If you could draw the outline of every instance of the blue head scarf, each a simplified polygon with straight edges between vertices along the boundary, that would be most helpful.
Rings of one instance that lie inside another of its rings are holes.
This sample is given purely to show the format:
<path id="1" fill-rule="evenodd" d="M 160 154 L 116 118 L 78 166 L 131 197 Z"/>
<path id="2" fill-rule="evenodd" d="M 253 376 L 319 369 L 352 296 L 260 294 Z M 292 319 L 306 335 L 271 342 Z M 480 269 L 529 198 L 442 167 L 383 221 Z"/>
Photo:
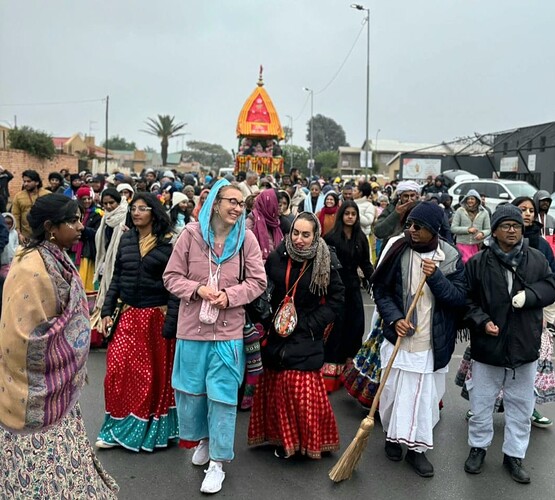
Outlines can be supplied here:
<path id="1" fill-rule="evenodd" d="M 216 264 L 220 264 L 236 255 L 243 244 L 245 236 L 245 216 L 244 211 L 233 226 L 226 239 L 222 254 L 219 258 L 214 251 L 214 232 L 211 226 L 210 222 L 213 211 L 213 207 L 217 199 L 217 195 L 222 188 L 231 184 L 225 179 L 221 179 L 214 184 L 209 193 L 199 213 L 199 222 L 203 239 L 210 248 L 213 260 Z"/>

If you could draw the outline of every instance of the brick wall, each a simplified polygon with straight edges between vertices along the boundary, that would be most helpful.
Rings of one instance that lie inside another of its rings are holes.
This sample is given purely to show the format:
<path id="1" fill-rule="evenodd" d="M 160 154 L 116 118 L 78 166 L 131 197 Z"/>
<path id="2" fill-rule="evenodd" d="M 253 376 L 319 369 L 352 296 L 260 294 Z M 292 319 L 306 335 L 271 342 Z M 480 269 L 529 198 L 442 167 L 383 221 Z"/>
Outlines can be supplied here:
<path id="1" fill-rule="evenodd" d="M 9 149 L 0 149 L 0 165 L 15 176 L 8 186 L 12 197 L 22 188 L 22 171 L 29 169 L 36 170 L 42 178 L 43 186 L 48 186 L 48 174 L 54 171 L 58 172 L 62 169 L 67 169 L 71 173 L 78 173 L 78 158 L 70 155 L 57 155 L 51 160 L 42 160 L 21 150 Z"/>

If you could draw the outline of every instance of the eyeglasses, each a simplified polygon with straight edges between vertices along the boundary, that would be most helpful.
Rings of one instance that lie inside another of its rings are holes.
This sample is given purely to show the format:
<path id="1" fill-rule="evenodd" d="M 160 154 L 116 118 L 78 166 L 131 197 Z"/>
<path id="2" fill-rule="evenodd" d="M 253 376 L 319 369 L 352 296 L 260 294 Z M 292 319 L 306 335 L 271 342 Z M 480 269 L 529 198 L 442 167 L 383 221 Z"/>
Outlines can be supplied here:
<path id="1" fill-rule="evenodd" d="M 499 229 L 504 232 L 508 232 L 511 230 L 516 232 L 517 231 L 522 230 L 522 225 L 520 224 L 515 224 L 503 223 L 498 226 L 498 230 Z"/>
<path id="2" fill-rule="evenodd" d="M 240 201 L 235 198 L 231 198 L 221 197 L 220 200 L 225 200 L 229 201 L 230 205 L 234 208 L 236 208 L 238 205 L 242 210 L 245 206 L 245 202 L 244 201 Z"/>
<path id="3" fill-rule="evenodd" d="M 141 205 L 139 206 L 134 206 L 130 207 L 130 212 L 134 213 L 137 212 L 143 212 L 141 213 L 147 212 L 152 210 L 152 207 Z"/>
<path id="4" fill-rule="evenodd" d="M 421 230 L 423 226 L 420 225 L 413 222 L 409 222 L 405 225 L 405 229 L 409 230 L 412 226 L 416 232 Z"/>

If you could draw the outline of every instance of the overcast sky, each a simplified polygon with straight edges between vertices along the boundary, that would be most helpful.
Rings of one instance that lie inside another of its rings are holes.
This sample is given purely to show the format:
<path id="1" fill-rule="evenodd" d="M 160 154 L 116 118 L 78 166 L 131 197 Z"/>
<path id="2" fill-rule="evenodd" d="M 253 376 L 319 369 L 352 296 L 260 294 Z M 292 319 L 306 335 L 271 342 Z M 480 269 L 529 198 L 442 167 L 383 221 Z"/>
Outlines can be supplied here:
<path id="1" fill-rule="evenodd" d="M 365 28 L 340 73 L 323 92 L 341 66 L 361 29 L 364 13 L 350 8 L 349 0 L 81 0 L 0 0 L 0 123 L 27 125 L 61 136 L 92 132 L 100 143 L 104 135 L 104 102 L 50 105 L 24 105 L 34 103 L 92 100 L 110 96 L 109 132 L 136 142 L 139 147 L 159 147 L 157 139 L 141 132 L 145 118 L 167 113 L 188 124 L 184 139 L 218 143 L 229 149 L 238 147 L 235 137 L 236 121 L 242 105 L 256 85 L 259 65 L 263 63 L 265 85 L 285 126 L 292 115 L 295 143 L 305 145 L 306 123 L 311 113 L 304 86 L 314 89 L 314 111 L 332 118 L 344 127 L 350 145 L 360 146 L 365 136 L 366 43 Z M 370 138 L 393 139 L 409 142 L 438 142 L 478 132 L 495 131 L 554 120 L 552 97 L 555 86 L 555 66 L 550 52 L 555 45 L 555 2 L 543 0 L 372 0 L 365 3 L 371 10 Z M 181 148 L 181 140 L 173 140 L 169 151 Z"/>

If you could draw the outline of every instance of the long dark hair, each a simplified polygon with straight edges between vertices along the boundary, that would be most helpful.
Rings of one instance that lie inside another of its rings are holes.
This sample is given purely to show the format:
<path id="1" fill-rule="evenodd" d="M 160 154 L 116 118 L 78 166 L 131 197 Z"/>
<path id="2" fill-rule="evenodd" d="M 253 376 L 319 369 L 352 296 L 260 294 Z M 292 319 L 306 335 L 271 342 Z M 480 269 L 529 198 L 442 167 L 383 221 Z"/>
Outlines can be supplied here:
<path id="1" fill-rule="evenodd" d="M 77 202 L 62 194 L 50 194 L 38 198 L 33 205 L 27 217 L 32 233 L 29 243 L 25 247 L 25 251 L 32 249 L 36 247 L 48 239 L 47 231 L 44 225 L 48 221 L 55 226 L 68 222 L 75 217 L 76 213 L 82 211 Z"/>
<path id="2" fill-rule="evenodd" d="M 360 223 L 360 214 L 358 205 L 355 201 L 347 200 L 340 207 L 337 213 L 335 223 L 332 229 L 325 237 L 326 242 L 330 245 L 335 247 L 338 251 L 338 255 L 345 253 L 349 254 L 354 259 L 359 250 L 357 247 L 360 247 L 360 242 L 366 238 L 362 230 Z M 351 238 L 350 241 L 355 244 L 350 246 L 344 231 L 345 226 L 343 220 L 344 214 L 347 208 L 353 208 L 356 212 L 357 216 L 355 224 L 353 225 Z"/>
<path id="3" fill-rule="evenodd" d="M 163 205 L 160 201 L 154 194 L 144 192 L 140 192 L 135 194 L 130 204 L 131 207 L 139 200 L 144 201 L 146 205 L 150 207 L 153 220 L 152 223 L 152 232 L 157 238 L 160 241 L 164 240 L 168 234 L 172 232 L 170 220 Z M 133 228 L 134 226 L 131 218 L 131 224 Z"/>
<path id="4" fill-rule="evenodd" d="M 170 215 L 169 213 L 170 221 L 173 228 L 177 223 L 178 216 L 180 213 L 184 215 L 184 219 L 185 225 L 189 223 L 190 219 L 189 215 L 187 211 L 183 211 L 179 206 L 179 204 L 178 204 L 170 210 Z M 183 200 L 188 203 L 193 200 L 186 199 L 188 200 Z"/>
<path id="5" fill-rule="evenodd" d="M 37 182 L 37 188 L 39 189 L 43 187 L 42 179 L 41 178 L 38 172 L 34 170 L 29 169 L 22 172 L 22 177 L 27 177 L 32 180 L 32 181 Z"/>

